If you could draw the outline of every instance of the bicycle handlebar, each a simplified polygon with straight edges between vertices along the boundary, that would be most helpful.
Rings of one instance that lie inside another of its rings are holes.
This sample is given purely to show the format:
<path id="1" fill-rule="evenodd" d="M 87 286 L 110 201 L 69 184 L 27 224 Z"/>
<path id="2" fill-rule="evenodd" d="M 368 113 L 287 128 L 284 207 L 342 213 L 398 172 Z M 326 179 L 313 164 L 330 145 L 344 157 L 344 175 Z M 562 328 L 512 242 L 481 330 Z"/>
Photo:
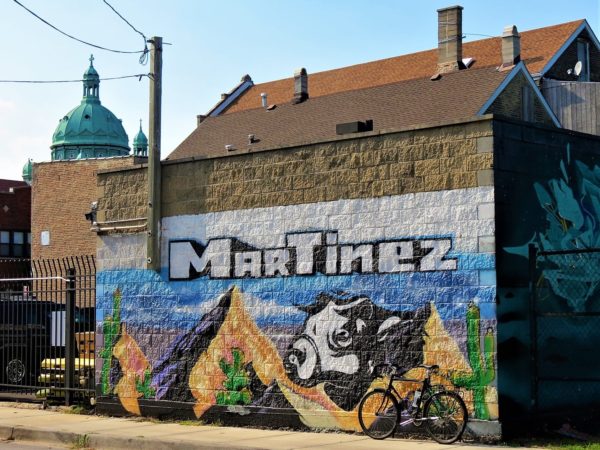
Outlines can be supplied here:
<path id="1" fill-rule="evenodd" d="M 403 368 L 395 364 L 391 363 L 382 363 L 373 367 L 373 372 L 377 377 L 379 372 L 380 374 L 382 368 L 390 368 L 390 375 L 395 375 L 396 373 L 400 373 L 407 372 Z M 423 368 L 427 370 L 427 376 L 433 373 L 436 373 L 439 369 L 439 365 L 429 365 L 421 364 L 415 367 L 419 368 Z"/>

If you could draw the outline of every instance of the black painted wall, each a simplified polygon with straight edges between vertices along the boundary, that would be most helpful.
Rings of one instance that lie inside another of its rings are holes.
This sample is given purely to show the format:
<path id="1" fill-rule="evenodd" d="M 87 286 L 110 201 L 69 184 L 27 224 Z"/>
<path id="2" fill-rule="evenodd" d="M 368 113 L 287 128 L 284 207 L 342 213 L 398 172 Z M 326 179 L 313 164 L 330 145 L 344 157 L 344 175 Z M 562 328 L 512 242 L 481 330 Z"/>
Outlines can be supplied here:
<path id="1" fill-rule="evenodd" d="M 497 119 L 494 124 L 494 160 L 496 207 L 496 243 L 498 298 L 498 383 L 501 421 L 509 427 L 534 413 L 539 417 L 545 413 L 571 410 L 586 405 L 600 404 L 600 383 L 561 382 L 555 383 L 545 381 L 531 387 L 532 372 L 530 359 L 529 274 L 527 243 L 532 242 L 545 251 L 587 246 L 596 241 L 600 247 L 600 202 L 600 167 L 600 138 L 579 133 Z M 558 375 L 575 377 L 600 376 L 600 367 L 594 362 L 593 346 L 600 341 L 600 320 L 583 321 L 563 318 L 550 324 L 537 322 L 543 329 L 544 335 L 538 338 L 537 369 L 540 376 Z M 585 312 L 600 311 L 600 289 L 593 289 L 593 295 L 578 304 L 547 289 L 549 293 L 543 300 L 542 307 L 564 312 L 579 310 Z M 532 390 L 537 388 L 539 392 L 537 410 L 531 407 Z M 537 273 L 536 282 L 541 281 Z"/>

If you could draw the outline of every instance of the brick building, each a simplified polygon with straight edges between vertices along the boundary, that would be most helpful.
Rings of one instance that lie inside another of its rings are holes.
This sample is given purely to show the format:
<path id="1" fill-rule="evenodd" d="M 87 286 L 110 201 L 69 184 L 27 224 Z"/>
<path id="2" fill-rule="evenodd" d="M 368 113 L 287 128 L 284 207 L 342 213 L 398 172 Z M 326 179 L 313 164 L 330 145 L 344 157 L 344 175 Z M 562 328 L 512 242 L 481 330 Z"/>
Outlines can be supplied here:
<path id="1" fill-rule="evenodd" d="M 26 182 L 13 180 L 0 180 L 0 269 L 2 273 L 15 275 L 27 272 L 28 263 L 27 261 L 30 256 L 31 228 L 31 188 Z"/>
<path id="2" fill-rule="evenodd" d="M 558 68 L 571 66 L 571 47 L 582 40 L 588 43 L 589 84 L 596 82 L 598 41 L 584 20 L 519 33 L 509 26 L 502 37 L 462 44 L 462 7 L 439 9 L 439 49 L 310 75 L 303 69 L 288 79 L 254 85 L 248 75 L 207 114 L 198 116 L 198 127 L 161 163 L 160 271 L 147 269 L 146 197 L 147 167 L 108 170 L 98 173 L 98 241 L 97 320 L 103 357 L 97 359 L 98 406 L 101 410 L 128 414 L 188 417 L 223 423 L 360 430 L 356 414 L 361 395 L 379 384 L 371 369 L 379 363 L 394 362 L 409 376 L 422 376 L 421 364 L 438 364 L 446 377 L 435 381 L 462 389 L 470 413 L 469 431 L 476 435 L 500 435 L 500 424 L 535 413 L 597 405 L 598 382 L 590 382 L 582 392 L 574 382 L 560 385 L 570 396 L 551 395 L 554 381 L 538 376 L 543 373 L 586 375 L 597 369 L 581 363 L 598 331 L 584 336 L 568 320 L 541 337 L 527 333 L 539 317 L 530 311 L 528 243 L 546 251 L 588 248 L 597 240 L 600 138 L 564 129 L 540 87 L 552 76 L 572 76 Z M 557 309 L 574 312 L 600 307 L 594 288 L 580 295 L 560 288 L 570 276 L 560 264 L 544 266 L 544 279 L 554 281 L 543 294 Z M 399 385 L 400 395 L 409 398 L 415 386 Z M 567 334 L 570 348 L 560 347 Z M 598 282 L 592 274 L 586 287 Z"/>

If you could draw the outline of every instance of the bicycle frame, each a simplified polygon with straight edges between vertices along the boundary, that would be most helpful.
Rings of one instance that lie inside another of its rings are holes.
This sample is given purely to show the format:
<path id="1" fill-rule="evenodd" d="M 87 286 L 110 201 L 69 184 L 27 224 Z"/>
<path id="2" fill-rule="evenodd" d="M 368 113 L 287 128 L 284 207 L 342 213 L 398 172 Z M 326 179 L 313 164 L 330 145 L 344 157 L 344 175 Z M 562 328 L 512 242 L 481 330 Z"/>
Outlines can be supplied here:
<path id="1" fill-rule="evenodd" d="M 393 384 L 394 381 L 407 382 L 414 382 L 421 383 L 420 395 L 412 405 L 415 411 L 412 415 L 415 416 L 421 411 L 425 394 L 431 390 L 431 383 L 430 379 L 432 371 L 429 367 L 426 371 L 426 376 L 422 379 L 414 379 L 395 376 L 395 373 L 391 375 L 386 391 L 392 394 L 397 400 L 399 405 L 403 405 L 403 398 L 395 388 Z M 400 421 L 400 414 L 398 420 L 398 425 L 402 427 L 408 424 L 415 422 L 415 417 L 411 417 L 403 421 Z"/>

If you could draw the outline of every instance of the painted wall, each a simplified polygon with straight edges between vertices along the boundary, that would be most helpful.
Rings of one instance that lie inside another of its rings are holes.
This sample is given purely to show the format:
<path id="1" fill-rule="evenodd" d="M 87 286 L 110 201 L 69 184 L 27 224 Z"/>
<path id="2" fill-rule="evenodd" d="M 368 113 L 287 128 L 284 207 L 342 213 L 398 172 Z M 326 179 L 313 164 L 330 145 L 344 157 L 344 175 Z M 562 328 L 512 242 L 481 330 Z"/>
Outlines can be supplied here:
<path id="1" fill-rule="evenodd" d="M 591 315 L 600 311 L 598 254 L 579 255 L 575 260 L 566 257 L 542 262 L 533 280 L 539 294 L 538 311 L 559 313 L 554 317 L 537 318 L 539 351 L 534 358 L 540 380 L 532 385 L 531 332 L 528 244 L 533 243 L 542 251 L 600 248 L 600 138 L 572 132 L 539 128 L 508 122 L 495 122 L 494 131 L 496 209 L 497 225 L 496 231 L 498 280 L 498 343 L 500 404 L 505 424 L 512 420 L 521 423 L 532 411 L 532 395 L 535 388 L 539 393 L 538 411 L 542 413 L 557 412 L 565 417 L 568 411 L 585 411 L 586 407 L 600 403 L 600 367 L 592 355 L 600 339 L 600 322 Z M 573 379 L 567 382 L 549 381 L 551 377 Z"/>
<path id="2" fill-rule="evenodd" d="M 226 423 L 359 430 L 356 410 L 362 394 L 382 381 L 373 378 L 370 367 L 387 360 L 401 365 L 409 375 L 420 375 L 419 363 L 440 364 L 443 373 L 463 389 L 472 417 L 490 420 L 498 419 L 495 342 L 496 328 L 496 290 L 494 188 L 483 186 L 441 191 L 181 215 L 162 218 L 162 273 L 143 270 L 143 235 L 101 236 L 97 295 L 99 330 L 97 377 L 101 409 L 122 413 L 183 416 Z M 401 394 L 408 397 L 415 386 L 398 385 Z"/>

